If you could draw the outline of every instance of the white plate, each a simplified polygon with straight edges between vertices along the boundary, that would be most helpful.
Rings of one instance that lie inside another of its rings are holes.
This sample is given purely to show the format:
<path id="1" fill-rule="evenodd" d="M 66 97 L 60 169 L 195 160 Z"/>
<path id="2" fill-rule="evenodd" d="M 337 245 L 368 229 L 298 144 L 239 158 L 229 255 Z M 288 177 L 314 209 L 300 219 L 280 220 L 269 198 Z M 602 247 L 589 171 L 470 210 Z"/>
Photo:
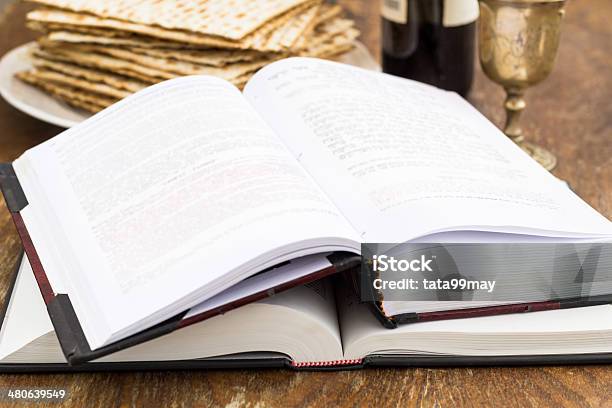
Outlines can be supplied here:
<path id="1" fill-rule="evenodd" d="M 89 112 L 74 108 L 52 97 L 48 94 L 15 78 L 13 74 L 33 68 L 30 51 L 34 46 L 35 42 L 31 42 L 9 51 L 0 61 L 0 94 L 10 105 L 31 116 L 48 123 L 67 128 L 79 123 L 91 116 Z M 372 70 L 380 70 L 380 66 L 362 43 L 356 42 L 355 48 L 350 52 L 342 56 L 338 61 Z"/>

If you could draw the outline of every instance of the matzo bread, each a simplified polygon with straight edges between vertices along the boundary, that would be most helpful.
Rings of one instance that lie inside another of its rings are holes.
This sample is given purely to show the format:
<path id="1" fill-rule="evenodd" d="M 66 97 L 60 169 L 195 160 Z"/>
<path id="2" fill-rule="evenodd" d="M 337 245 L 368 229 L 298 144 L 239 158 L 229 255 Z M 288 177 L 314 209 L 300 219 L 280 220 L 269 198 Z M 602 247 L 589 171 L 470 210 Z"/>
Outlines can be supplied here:
<path id="1" fill-rule="evenodd" d="M 165 4 L 161 9 L 155 9 L 155 13 L 162 13 L 170 4 L 169 0 L 33 0 L 52 8 L 40 9 L 28 13 L 28 26 L 46 33 L 33 53 L 35 70 L 22 74 L 24 80 L 71 104 L 92 111 L 97 111 L 117 100 L 152 84 L 185 75 L 204 74 L 217 76 L 243 88 L 252 75 L 262 67 L 278 59 L 293 55 L 329 58 L 350 50 L 358 33 L 351 21 L 338 17 L 342 9 L 336 5 L 323 4 L 323 0 L 253 0 L 260 3 L 294 4 L 251 30 L 240 27 L 245 33 L 241 38 L 231 29 L 229 35 L 221 36 L 209 31 L 204 26 L 200 32 L 189 27 L 199 16 L 178 26 L 170 26 L 171 16 L 153 16 L 153 4 Z M 194 2 L 200 6 L 207 2 L 220 4 L 220 0 L 178 0 L 173 6 Z M 147 19 L 165 20 L 165 26 Z M 224 0 L 227 6 L 240 0 Z M 250 0 L 241 0 L 246 8 Z M 219 22 L 228 16 L 219 15 Z"/>
<path id="2" fill-rule="evenodd" d="M 49 93 L 57 98 L 66 102 L 73 106 L 84 109 L 90 112 L 96 112 L 115 103 L 117 99 L 105 97 L 94 93 L 87 93 L 68 86 L 40 80 L 34 76 L 29 72 L 21 72 L 16 74 L 16 77 L 25 82 L 35 86 Z"/>
<path id="3" fill-rule="evenodd" d="M 43 49 L 49 52 L 67 55 L 77 62 L 81 61 L 85 65 L 96 66 L 105 65 L 101 68 L 109 69 L 113 66 L 121 66 L 136 72 L 141 72 L 146 75 L 169 79 L 178 75 L 212 75 L 229 80 L 261 67 L 278 58 L 265 56 L 252 61 L 238 62 L 222 67 L 206 66 L 183 61 L 156 57 L 135 53 L 126 49 L 94 45 L 75 45 L 47 47 L 47 44 L 43 44 Z"/>
<path id="4" fill-rule="evenodd" d="M 355 39 L 359 36 L 359 31 L 355 29 L 350 29 L 341 35 L 335 36 L 327 41 L 313 44 L 313 45 L 306 49 L 300 55 L 305 56 L 320 58 L 328 58 L 348 51 L 353 48 Z"/>
<path id="5" fill-rule="evenodd" d="M 51 82 L 64 85 L 69 86 L 78 90 L 83 90 L 89 92 L 93 92 L 107 97 L 121 99 L 131 94 L 131 92 L 115 88 L 103 83 L 88 81 L 84 79 L 67 75 L 62 73 L 43 68 L 36 68 L 28 72 L 34 78 L 42 82 Z"/>
<path id="6" fill-rule="evenodd" d="M 151 49 L 183 49 L 190 46 L 187 44 L 183 44 L 171 41 L 165 41 L 129 34 L 121 37 L 115 36 L 107 36 L 108 30 L 100 32 L 89 31 L 85 32 L 72 31 L 60 29 L 55 31 L 50 31 L 45 38 L 50 41 L 64 42 L 80 44 L 94 44 L 118 46 L 135 47 Z"/>
<path id="7" fill-rule="evenodd" d="M 49 60 L 41 58 L 33 58 L 33 66 L 39 68 L 44 68 L 89 81 L 106 84 L 112 87 L 130 92 L 136 92 L 149 85 L 140 81 L 136 81 L 124 76 L 116 75 L 107 72 L 79 66 L 63 62 Z"/>
<path id="8" fill-rule="evenodd" d="M 157 82 L 161 79 L 171 79 L 176 76 L 168 72 L 159 70 L 140 65 L 135 63 L 97 54 L 85 54 L 80 52 L 67 49 L 58 48 L 53 48 L 53 53 L 46 50 L 35 50 L 34 55 L 43 58 L 68 62 L 84 66 L 103 70 L 118 74 L 134 73 L 140 76 L 140 78 L 146 78 L 150 81 Z"/>
<path id="9" fill-rule="evenodd" d="M 342 7 L 336 4 L 328 4 L 326 3 L 321 6 L 315 20 L 315 25 L 319 25 L 334 18 L 338 16 L 342 13 Z"/>
<path id="10" fill-rule="evenodd" d="M 122 38 L 103 37 L 96 35 L 85 34 L 67 31 L 54 31 L 43 37 L 43 41 L 48 42 L 79 44 L 87 44 L 124 47 L 138 53 L 163 58 L 169 58 L 192 62 L 205 65 L 222 66 L 235 62 L 242 61 L 249 61 L 261 56 L 262 52 L 251 50 L 232 50 L 208 48 L 199 48 L 189 47 L 189 45 L 172 42 L 149 40 L 145 37 L 139 37 L 135 36 Z"/>
<path id="11" fill-rule="evenodd" d="M 38 41 L 42 46 L 49 49 L 57 47 L 65 49 L 69 49 L 80 50 L 90 52 L 100 52 L 112 55 L 112 50 L 124 51 L 128 51 L 133 54 L 139 54 L 161 59 L 167 59 L 177 61 L 189 62 L 195 64 L 222 67 L 232 63 L 253 61 L 259 59 L 272 59 L 275 55 L 268 53 L 262 53 L 258 51 L 248 50 L 202 49 L 194 49 L 178 48 L 170 49 L 141 47 L 143 42 L 127 40 L 123 45 L 116 45 L 123 43 L 114 41 L 110 44 L 102 43 L 77 41 L 75 40 L 85 37 L 81 34 L 72 34 L 68 33 L 68 36 L 54 36 L 51 34 L 41 38 Z M 58 39 L 70 38 L 74 41 L 59 41 Z"/>
<path id="12" fill-rule="evenodd" d="M 215 37 L 182 31 L 149 26 L 112 19 L 57 10 L 35 10 L 27 14 L 29 26 L 44 32 L 60 29 L 85 33 L 104 30 L 106 36 L 114 37 L 119 36 L 124 37 L 126 33 L 133 33 L 165 40 L 171 40 L 179 43 L 239 49 L 249 47 L 242 43 Z"/>
<path id="13" fill-rule="evenodd" d="M 40 0 L 33 0 L 38 3 L 53 7 L 92 14 L 104 18 L 108 18 L 150 26 L 156 26 L 170 30 L 183 30 L 196 33 L 227 38 L 233 40 L 240 40 L 276 17 L 308 0 L 208 0 L 204 1 L 192 0 Z"/>
<path id="14" fill-rule="evenodd" d="M 177 30 L 170 30 L 158 27 L 144 25 L 88 15 L 84 15 L 58 10 L 34 10 L 27 15 L 30 27 L 39 29 L 44 32 L 61 29 L 70 31 L 87 32 L 87 30 L 97 30 L 104 29 L 108 31 L 109 35 L 114 37 L 118 35 L 123 36 L 127 33 L 134 33 L 167 41 L 211 47 L 233 49 L 254 49 L 264 51 L 277 51 L 281 45 L 272 44 L 274 48 L 265 48 L 269 44 L 268 39 L 272 32 L 285 24 L 292 24 L 295 17 L 302 12 L 302 8 L 295 8 L 271 23 L 240 41 L 232 41 L 217 37 Z"/>
<path id="15" fill-rule="evenodd" d="M 308 8 L 295 17 L 289 20 L 288 22 L 272 32 L 266 42 L 264 49 L 280 49 L 278 50 L 289 49 L 302 36 L 314 28 L 317 15 L 320 8 L 320 4 L 316 4 Z"/>
<path id="16" fill-rule="evenodd" d="M 252 61 L 266 56 L 258 52 L 254 52 L 246 50 L 242 51 L 224 50 L 218 50 L 214 49 L 208 50 L 179 50 L 157 49 L 133 47 L 126 47 L 130 50 L 135 53 L 147 55 L 158 58 L 175 60 L 189 62 L 196 64 L 222 67 L 232 63 Z"/>
<path id="17" fill-rule="evenodd" d="M 300 48 L 305 49 L 311 48 L 321 44 L 332 40 L 336 37 L 342 36 L 351 30 L 355 30 L 353 21 L 348 19 L 338 18 L 331 19 L 316 27 L 313 33 L 306 38 L 304 38 Z"/>

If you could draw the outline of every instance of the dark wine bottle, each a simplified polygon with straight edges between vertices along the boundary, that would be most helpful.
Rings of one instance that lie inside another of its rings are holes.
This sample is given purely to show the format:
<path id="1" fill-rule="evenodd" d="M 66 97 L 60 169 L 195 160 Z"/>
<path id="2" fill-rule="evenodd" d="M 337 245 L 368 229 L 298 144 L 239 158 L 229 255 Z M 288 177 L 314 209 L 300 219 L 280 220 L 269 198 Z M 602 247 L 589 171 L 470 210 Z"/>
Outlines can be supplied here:
<path id="1" fill-rule="evenodd" d="M 479 12 L 477 0 L 383 0 L 382 11 L 382 22 L 383 52 L 382 59 L 384 72 L 434 85 L 441 88 L 457 92 L 463 96 L 468 94 L 472 84 L 474 67 L 476 22 Z"/>

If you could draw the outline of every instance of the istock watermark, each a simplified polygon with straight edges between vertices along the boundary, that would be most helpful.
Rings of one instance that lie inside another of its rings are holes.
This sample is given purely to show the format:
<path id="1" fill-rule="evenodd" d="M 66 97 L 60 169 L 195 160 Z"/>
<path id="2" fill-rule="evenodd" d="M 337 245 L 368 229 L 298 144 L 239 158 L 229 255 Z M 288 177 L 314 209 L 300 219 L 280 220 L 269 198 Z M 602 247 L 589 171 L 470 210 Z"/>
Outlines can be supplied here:
<path id="1" fill-rule="evenodd" d="M 361 292 L 363 301 L 477 301 L 530 302 L 554 299 L 586 299 L 612 293 L 612 243 L 407 243 L 401 244 L 369 243 L 362 246 Z"/>

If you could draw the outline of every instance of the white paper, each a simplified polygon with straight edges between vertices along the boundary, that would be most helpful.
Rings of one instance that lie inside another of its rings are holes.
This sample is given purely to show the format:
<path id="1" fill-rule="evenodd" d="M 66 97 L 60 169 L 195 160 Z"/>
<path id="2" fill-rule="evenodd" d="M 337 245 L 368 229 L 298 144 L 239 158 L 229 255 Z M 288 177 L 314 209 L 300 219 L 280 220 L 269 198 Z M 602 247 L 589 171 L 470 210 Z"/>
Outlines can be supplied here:
<path id="1" fill-rule="evenodd" d="M 305 58 L 291 58 L 271 64 L 257 73 L 245 88 L 245 95 L 282 138 L 294 154 L 367 242 L 403 242 L 423 235 L 450 230 L 475 230 L 563 237 L 612 236 L 612 224 L 563 186 L 550 174 L 529 157 L 468 103 L 457 95 L 420 83 L 331 62 Z"/>
<path id="2" fill-rule="evenodd" d="M 236 285 L 201 303 L 190 309 L 183 319 L 189 318 L 216 308 L 264 291 L 309 275 L 315 272 L 320 271 L 331 266 L 329 260 L 323 255 L 311 255 L 290 261 L 287 265 L 276 268 L 271 271 L 262 273 L 251 278 L 247 279 Z"/>
<path id="3" fill-rule="evenodd" d="M 30 150 L 15 162 L 15 168 L 30 204 L 22 214 L 41 256 L 49 276 L 63 276 L 61 286 L 66 288 L 92 349 L 150 326 L 183 311 L 233 285 L 261 269 L 297 256 L 355 247 L 354 232 L 343 217 L 287 150 L 285 146 L 232 85 L 216 78 L 195 76 L 164 82 L 129 97 L 45 143 Z"/>

